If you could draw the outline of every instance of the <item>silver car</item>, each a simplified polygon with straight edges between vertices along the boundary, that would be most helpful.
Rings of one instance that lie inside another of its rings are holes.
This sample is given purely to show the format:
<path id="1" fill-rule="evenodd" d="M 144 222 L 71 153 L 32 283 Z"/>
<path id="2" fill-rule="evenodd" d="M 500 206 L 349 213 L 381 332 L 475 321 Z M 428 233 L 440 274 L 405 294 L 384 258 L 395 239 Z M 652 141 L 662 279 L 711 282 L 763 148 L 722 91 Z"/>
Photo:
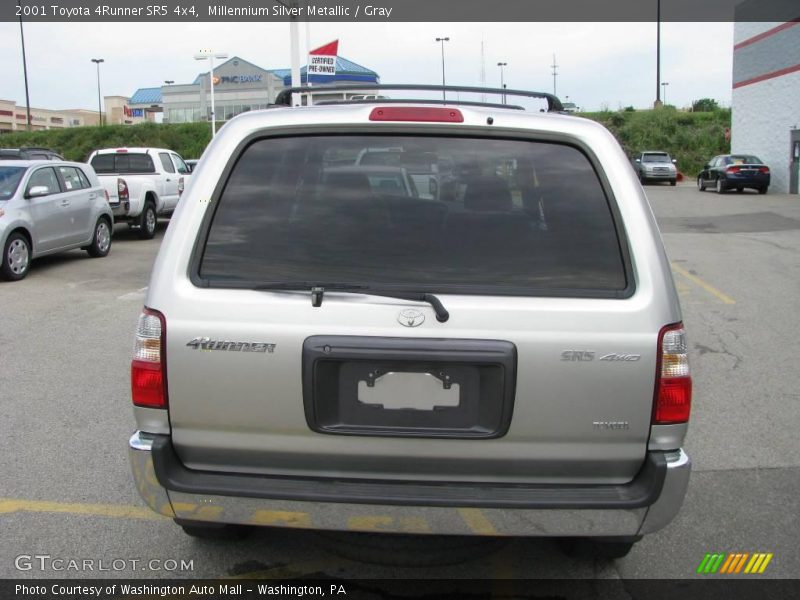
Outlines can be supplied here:
<path id="1" fill-rule="evenodd" d="M 33 258 L 77 248 L 85 249 L 91 257 L 102 257 L 110 253 L 113 217 L 104 191 L 91 167 L 85 164 L 57 161 L 3 161 L 0 165 L 0 246 L 2 253 L 1 276 L 8 280 L 20 280 L 27 275 Z"/>
<path id="2" fill-rule="evenodd" d="M 529 112 L 504 105 L 374 102 L 255 111 L 231 120 L 205 150 L 204 165 L 178 208 L 156 260 L 136 334 L 132 370 L 132 397 L 137 426 L 128 450 L 137 487 L 148 505 L 198 537 L 218 533 L 220 528 L 258 525 L 429 534 L 582 537 L 607 556 L 623 556 L 642 535 L 661 529 L 678 513 L 689 481 L 690 461 L 682 447 L 689 420 L 691 380 L 679 301 L 658 228 L 642 188 L 615 138 L 596 122 L 561 114 L 557 98 L 546 96 L 550 113 Z M 361 152 L 374 147 L 399 148 L 410 157 L 423 156 L 452 180 L 433 198 L 380 194 L 370 183 L 369 167 L 352 166 Z"/>

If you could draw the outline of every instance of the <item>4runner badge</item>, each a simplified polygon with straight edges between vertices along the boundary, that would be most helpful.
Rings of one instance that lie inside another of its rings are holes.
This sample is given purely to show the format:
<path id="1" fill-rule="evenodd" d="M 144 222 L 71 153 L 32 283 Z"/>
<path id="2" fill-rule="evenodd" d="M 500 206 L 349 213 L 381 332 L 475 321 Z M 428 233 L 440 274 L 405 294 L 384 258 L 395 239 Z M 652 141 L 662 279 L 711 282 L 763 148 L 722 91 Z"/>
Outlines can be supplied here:
<path id="1" fill-rule="evenodd" d="M 425 314 L 416 309 L 404 309 L 399 314 L 397 319 L 400 324 L 407 327 L 416 327 L 422 324 L 425 320 Z"/>
<path id="2" fill-rule="evenodd" d="M 197 337 L 186 344 L 186 346 L 202 350 L 230 351 L 245 352 L 273 353 L 277 344 L 271 343 L 239 342 L 237 341 L 220 341 L 212 340 L 208 337 Z"/>

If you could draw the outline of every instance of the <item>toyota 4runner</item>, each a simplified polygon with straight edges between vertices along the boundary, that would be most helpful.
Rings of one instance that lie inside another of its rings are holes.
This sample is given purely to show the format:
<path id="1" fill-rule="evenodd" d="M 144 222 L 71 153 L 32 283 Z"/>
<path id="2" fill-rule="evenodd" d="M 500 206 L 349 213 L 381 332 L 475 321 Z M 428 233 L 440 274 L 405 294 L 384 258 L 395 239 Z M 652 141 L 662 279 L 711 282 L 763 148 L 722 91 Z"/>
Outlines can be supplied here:
<path id="1" fill-rule="evenodd" d="M 155 262 L 145 306 L 138 323 L 132 367 L 132 396 L 137 426 L 128 450 L 137 487 L 151 509 L 175 519 L 189 534 L 202 535 L 216 528 L 255 525 L 358 531 L 378 522 L 385 531 L 428 534 L 587 537 L 613 555 L 624 555 L 636 540 L 667 525 L 678 512 L 688 485 L 690 462 L 682 447 L 690 411 L 691 384 L 681 312 L 667 257 L 650 206 L 620 146 L 605 128 L 589 120 L 561 114 L 558 99 L 545 93 L 493 90 L 547 100 L 548 113 L 502 104 L 374 99 L 252 112 L 231 120 L 206 150 L 203 167 L 178 207 Z M 388 184 L 357 162 L 369 148 L 398 148 L 399 161 L 423 155 L 437 181 L 435 195 L 418 196 L 412 187 Z"/>

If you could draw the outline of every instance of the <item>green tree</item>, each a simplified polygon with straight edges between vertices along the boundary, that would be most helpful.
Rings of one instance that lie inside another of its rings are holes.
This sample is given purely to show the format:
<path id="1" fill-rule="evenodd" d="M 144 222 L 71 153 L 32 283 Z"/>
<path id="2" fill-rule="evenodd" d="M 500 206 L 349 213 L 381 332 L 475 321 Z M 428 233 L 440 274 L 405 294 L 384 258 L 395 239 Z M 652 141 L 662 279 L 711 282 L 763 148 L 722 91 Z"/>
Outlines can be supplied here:
<path id="1" fill-rule="evenodd" d="M 693 102 L 692 107 L 693 112 L 712 112 L 718 109 L 719 106 L 716 100 L 709 98 L 703 98 Z"/>

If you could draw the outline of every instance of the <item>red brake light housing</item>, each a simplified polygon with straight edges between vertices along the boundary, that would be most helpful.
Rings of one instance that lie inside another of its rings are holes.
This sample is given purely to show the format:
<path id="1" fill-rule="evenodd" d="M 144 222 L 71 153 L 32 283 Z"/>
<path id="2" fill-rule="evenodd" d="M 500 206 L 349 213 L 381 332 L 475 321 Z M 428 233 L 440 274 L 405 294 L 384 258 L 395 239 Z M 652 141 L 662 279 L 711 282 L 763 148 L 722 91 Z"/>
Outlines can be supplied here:
<path id="1" fill-rule="evenodd" d="M 147 408 L 166 409 L 168 405 L 166 370 L 166 320 L 162 313 L 145 307 L 140 315 L 136 332 L 133 358 L 131 364 L 131 382 L 132 400 L 134 405 Z"/>
<path id="2" fill-rule="evenodd" d="M 738 173 L 741 169 L 741 167 L 737 166 L 730 166 L 726 168 L 726 171 L 730 173 Z"/>
<path id="3" fill-rule="evenodd" d="M 658 353 L 656 369 L 655 392 L 652 420 L 652 425 L 686 423 L 689 419 L 691 407 L 692 387 L 684 328 L 682 323 L 676 323 L 662 328 L 658 337 Z"/>
<path id="4" fill-rule="evenodd" d="M 374 107 L 370 114 L 369 120 L 374 121 L 403 121 L 426 122 L 439 122 L 462 123 L 464 120 L 463 115 L 460 110 L 452 108 L 438 107 L 415 107 L 393 106 L 388 106 L 384 107 Z"/>
<path id="5" fill-rule="evenodd" d="M 767 174 L 771 173 L 768 167 L 759 167 L 758 169 L 760 173 Z"/>
<path id="6" fill-rule="evenodd" d="M 126 182 L 124 179 L 118 178 L 117 182 L 118 192 L 118 197 L 120 202 L 129 200 L 129 190 Z"/>

